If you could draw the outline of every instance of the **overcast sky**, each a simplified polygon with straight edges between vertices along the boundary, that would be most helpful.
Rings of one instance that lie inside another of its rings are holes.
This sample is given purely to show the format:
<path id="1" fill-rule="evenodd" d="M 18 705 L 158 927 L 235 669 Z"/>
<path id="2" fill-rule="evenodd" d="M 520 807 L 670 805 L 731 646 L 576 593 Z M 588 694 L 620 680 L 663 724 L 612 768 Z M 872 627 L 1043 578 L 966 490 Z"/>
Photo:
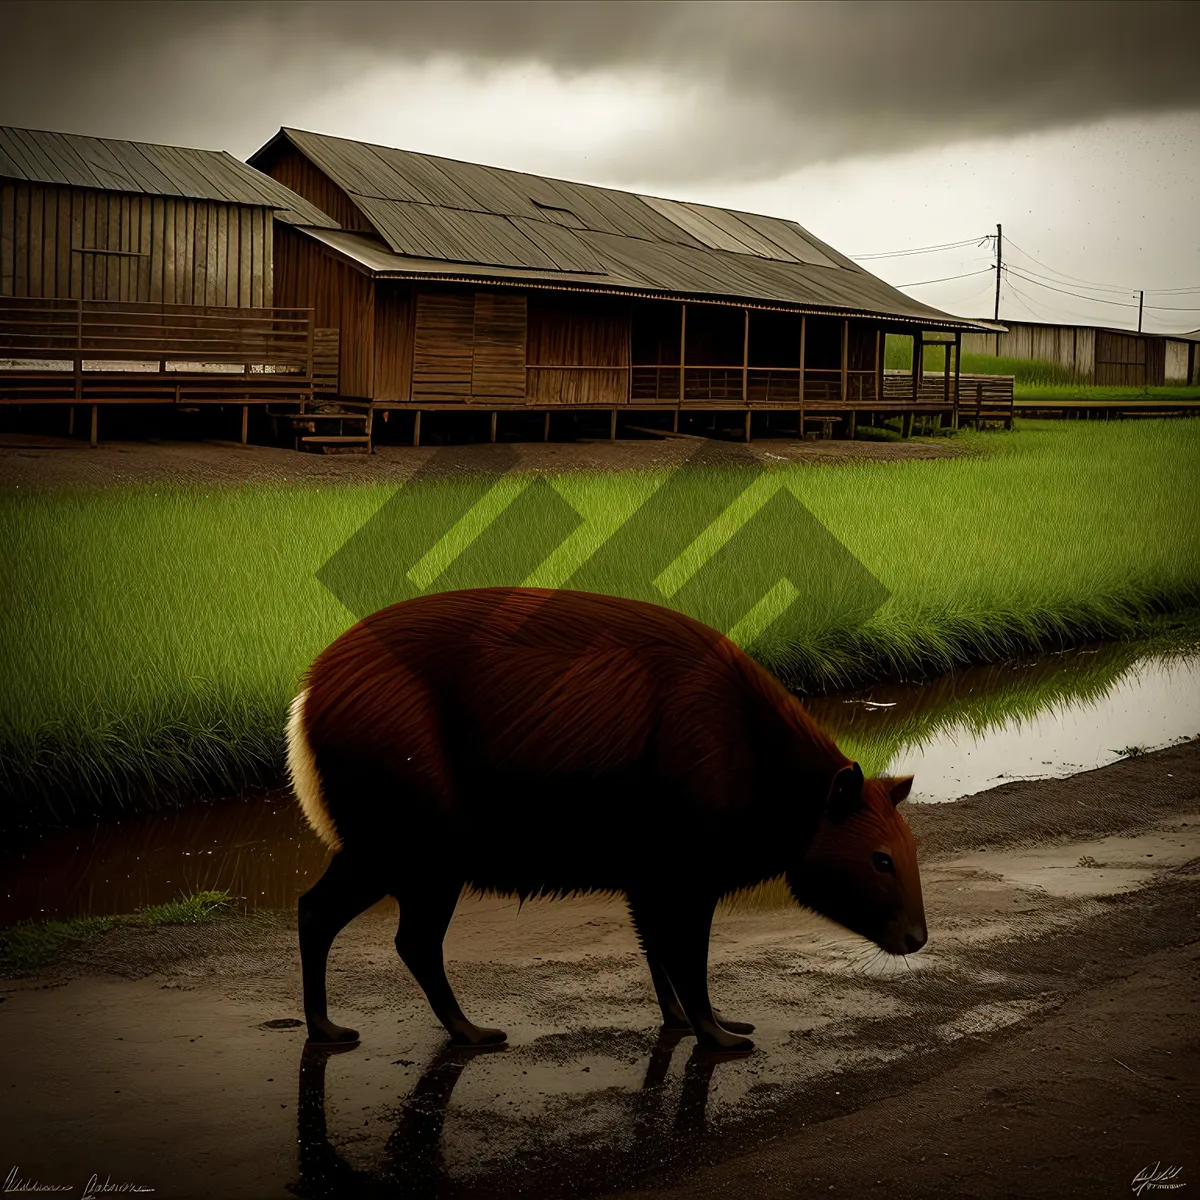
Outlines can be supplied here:
<path id="1" fill-rule="evenodd" d="M 991 314 L 991 249 L 973 244 L 1003 222 L 1010 273 L 1002 290 L 1001 315 L 1135 325 L 1138 288 L 1147 288 L 1145 327 L 1173 331 L 1200 327 L 1200 3 L 1092 3 L 630 4 L 18 3 L 0 2 L 0 123 L 231 150 L 244 158 L 284 124 L 525 170 L 791 217 L 845 252 L 854 255 L 967 241 L 947 251 L 867 261 L 864 265 L 930 303 L 970 315 Z"/>

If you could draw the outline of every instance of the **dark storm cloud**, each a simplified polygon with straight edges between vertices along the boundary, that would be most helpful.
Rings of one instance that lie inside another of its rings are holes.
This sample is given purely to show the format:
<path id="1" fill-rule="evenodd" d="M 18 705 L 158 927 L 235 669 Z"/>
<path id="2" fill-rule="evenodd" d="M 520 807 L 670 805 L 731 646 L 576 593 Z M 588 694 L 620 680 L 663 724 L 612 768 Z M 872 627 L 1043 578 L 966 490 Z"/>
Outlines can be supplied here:
<path id="1" fill-rule="evenodd" d="M 1165 0 L 1137 3 L 594 4 L 504 3 L 0 4 L 0 121 L 106 134 L 221 144 L 262 140 L 303 100 L 348 87 L 372 66 L 454 56 L 481 70 L 537 62 L 567 77 L 596 72 L 652 72 L 681 97 L 670 123 L 627 144 L 600 166 L 611 178 L 766 178 L 815 160 L 909 148 L 963 137 L 1016 134 L 1117 115 L 1200 108 L 1200 3 Z"/>

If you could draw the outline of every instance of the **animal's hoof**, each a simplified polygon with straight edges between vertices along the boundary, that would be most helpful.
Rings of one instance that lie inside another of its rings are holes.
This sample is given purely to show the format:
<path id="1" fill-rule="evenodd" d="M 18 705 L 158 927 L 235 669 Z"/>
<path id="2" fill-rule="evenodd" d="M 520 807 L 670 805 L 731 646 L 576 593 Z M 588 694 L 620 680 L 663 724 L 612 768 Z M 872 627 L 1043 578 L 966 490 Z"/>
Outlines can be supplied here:
<path id="1" fill-rule="evenodd" d="M 714 1014 L 718 1024 L 724 1029 L 732 1034 L 743 1035 L 753 1033 L 756 1026 L 752 1023 L 727 1019 L 718 1014 Z"/>
<path id="2" fill-rule="evenodd" d="M 472 1026 L 467 1029 L 451 1032 L 451 1043 L 457 1047 L 474 1048 L 495 1047 L 507 1042 L 507 1033 L 500 1029 Z"/>
<path id="3" fill-rule="evenodd" d="M 313 1047 L 336 1047 L 345 1048 L 358 1043 L 360 1039 L 359 1031 L 345 1027 L 341 1027 L 330 1022 L 319 1023 L 309 1022 L 308 1027 L 308 1036 L 306 1044 Z"/>
<path id="4" fill-rule="evenodd" d="M 755 1045 L 752 1040 L 725 1032 L 724 1036 L 707 1035 L 702 1037 L 698 1037 L 698 1044 L 704 1051 L 726 1055 L 741 1055 L 748 1054 L 754 1050 Z"/>

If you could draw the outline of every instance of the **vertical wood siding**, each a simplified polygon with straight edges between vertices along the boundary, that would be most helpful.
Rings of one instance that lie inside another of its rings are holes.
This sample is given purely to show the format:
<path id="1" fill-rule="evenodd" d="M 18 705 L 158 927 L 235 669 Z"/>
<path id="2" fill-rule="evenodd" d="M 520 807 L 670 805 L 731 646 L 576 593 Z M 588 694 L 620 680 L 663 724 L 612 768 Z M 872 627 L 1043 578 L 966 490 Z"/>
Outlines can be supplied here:
<path id="1" fill-rule="evenodd" d="M 624 301 L 532 293 L 528 302 L 528 369 L 527 399 L 529 404 L 582 404 L 611 405 L 626 404 L 628 394 L 627 369 L 630 362 L 630 306 Z M 613 370 L 554 370 L 545 368 L 554 366 L 595 368 L 612 366 Z M 678 327 L 673 331 L 677 357 Z"/>
<path id="2" fill-rule="evenodd" d="M 417 295 L 412 393 L 414 400 L 470 400 L 473 370 L 474 295 L 468 294 L 421 292 Z"/>
<path id="3" fill-rule="evenodd" d="M 1040 326 L 1011 322 L 1006 333 L 964 333 L 962 343 L 963 355 L 997 356 L 1049 362 L 1061 367 L 1081 379 L 1093 380 L 1096 360 L 1096 330 L 1077 326 L 1059 325 Z"/>
<path id="4" fill-rule="evenodd" d="M 399 401 L 411 399 L 415 303 L 413 284 L 380 280 L 375 286 L 375 400 Z"/>
<path id="5" fill-rule="evenodd" d="M 366 399 L 378 398 L 375 391 L 375 285 L 373 281 L 325 252 L 310 240 L 283 223 L 276 223 L 273 253 L 275 302 L 281 306 L 313 307 L 315 326 L 339 329 L 339 389 L 342 396 Z"/>
<path id="6" fill-rule="evenodd" d="M 274 218 L 270 209 L 167 197 L 131 195 L 49 185 L 5 182 L 0 185 L 0 295 L 55 298 L 268 307 L 274 303 L 270 264 Z M 122 251 L 118 254 L 88 253 L 95 250 Z"/>
<path id="7" fill-rule="evenodd" d="M 474 300 L 474 316 L 471 388 L 472 398 L 524 399 L 526 387 L 526 347 L 527 325 L 526 297 L 522 294 L 500 294 L 476 293 Z"/>
<path id="8" fill-rule="evenodd" d="M 345 193 L 303 154 L 289 146 L 275 161 L 265 168 L 265 172 L 309 201 L 348 230 L 373 232 L 372 226 Z"/>

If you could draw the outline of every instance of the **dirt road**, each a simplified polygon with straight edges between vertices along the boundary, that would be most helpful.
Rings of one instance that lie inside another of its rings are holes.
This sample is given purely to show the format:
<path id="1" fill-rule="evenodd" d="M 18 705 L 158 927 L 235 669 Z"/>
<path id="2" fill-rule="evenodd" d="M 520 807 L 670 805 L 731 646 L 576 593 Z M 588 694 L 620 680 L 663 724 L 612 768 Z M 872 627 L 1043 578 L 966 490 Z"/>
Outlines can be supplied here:
<path id="1" fill-rule="evenodd" d="M 713 932 L 712 992 L 726 1014 L 758 1023 L 754 1055 L 722 1062 L 657 1037 L 651 986 L 620 904 L 596 898 L 518 905 L 503 899 L 464 898 L 447 939 L 448 968 L 470 1016 L 508 1029 L 508 1049 L 474 1057 L 448 1052 L 421 996 L 392 953 L 392 914 L 382 907 L 357 920 L 333 950 L 330 1011 L 363 1031 L 362 1046 L 332 1057 L 302 1053 L 293 917 L 280 913 L 179 930 L 121 929 L 38 978 L 5 982 L 0 1017 L 6 1052 L 0 1104 L 0 1171 L 45 1185 L 70 1184 L 79 1196 L 90 1176 L 154 1188 L 156 1197 L 415 1196 L 791 1197 L 804 1195 L 1129 1196 L 1139 1172 L 1158 1163 L 1159 1181 L 1200 1188 L 1200 1025 L 1200 741 L 1062 780 L 1014 783 L 953 804 L 913 807 L 909 816 L 921 843 L 931 944 L 909 960 L 883 960 L 858 941 L 795 909 L 723 911 Z"/>
<path id="2" fill-rule="evenodd" d="M 211 441 L 195 442 L 174 441 L 104 442 L 94 449 L 77 439 L 0 433 L 0 487 L 17 489 L 74 486 L 102 487 L 138 483 L 168 483 L 174 486 L 222 486 L 249 483 L 400 483 L 423 467 L 423 475 L 493 473 L 514 470 L 557 473 L 593 470 L 650 470 L 703 462 L 710 466 L 795 463 L 822 464 L 957 457 L 967 452 L 963 442 L 946 438 L 883 442 L 773 438 L 744 443 L 696 438 L 599 440 L 551 443 L 486 443 L 440 446 L 379 445 L 373 455 L 320 455 L 273 447 Z"/>

